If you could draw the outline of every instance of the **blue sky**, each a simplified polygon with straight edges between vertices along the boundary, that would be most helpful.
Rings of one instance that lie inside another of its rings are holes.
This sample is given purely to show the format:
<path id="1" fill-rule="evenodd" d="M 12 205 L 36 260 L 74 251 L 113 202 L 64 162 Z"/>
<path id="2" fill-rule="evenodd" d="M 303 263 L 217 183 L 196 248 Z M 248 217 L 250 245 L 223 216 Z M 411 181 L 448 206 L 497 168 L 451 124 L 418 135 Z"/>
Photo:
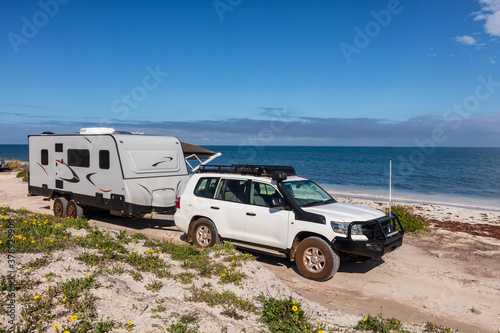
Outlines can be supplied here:
<path id="1" fill-rule="evenodd" d="M 0 2 L 0 67 L 0 143 L 27 143 L 27 135 L 50 131 L 57 133 L 73 133 L 83 127 L 101 126 L 164 135 L 174 135 L 194 144 L 415 146 L 422 145 L 451 146 L 500 146 L 500 16 L 500 0 L 395 1 L 260 1 L 256 0 L 140 1 L 19 0 Z"/>

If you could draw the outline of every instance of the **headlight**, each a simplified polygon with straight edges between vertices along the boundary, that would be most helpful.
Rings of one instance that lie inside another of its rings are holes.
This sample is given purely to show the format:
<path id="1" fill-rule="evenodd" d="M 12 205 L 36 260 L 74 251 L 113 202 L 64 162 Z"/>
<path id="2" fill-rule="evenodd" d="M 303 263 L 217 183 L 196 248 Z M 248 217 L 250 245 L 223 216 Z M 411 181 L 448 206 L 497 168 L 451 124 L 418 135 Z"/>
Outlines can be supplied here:
<path id="1" fill-rule="evenodd" d="M 341 223 L 331 222 L 331 226 L 334 232 L 345 234 L 347 234 L 349 225 L 349 223 Z M 362 228 L 360 224 L 354 224 L 351 229 L 351 234 L 354 235 L 363 235 Z"/>

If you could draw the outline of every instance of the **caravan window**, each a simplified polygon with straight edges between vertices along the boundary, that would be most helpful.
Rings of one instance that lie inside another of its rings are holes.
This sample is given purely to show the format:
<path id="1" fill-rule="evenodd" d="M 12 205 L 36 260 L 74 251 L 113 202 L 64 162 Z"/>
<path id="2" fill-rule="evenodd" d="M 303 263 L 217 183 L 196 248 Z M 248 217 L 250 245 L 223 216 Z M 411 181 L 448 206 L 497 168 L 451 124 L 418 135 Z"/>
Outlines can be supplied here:
<path id="1" fill-rule="evenodd" d="M 110 167 L 110 158 L 109 151 L 107 150 L 100 150 L 99 153 L 99 165 L 100 169 L 109 169 Z"/>
<path id="2" fill-rule="evenodd" d="M 83 167 L 89 167 L 90 165 L 90 155 L 89 150 L 85 149 L 68 149 L 68 165 L 70 166 Z"/>
<path id="3" fill-rule="evenodd" d="M 48 160 L 49 162 L 48 150 L 46 149 L 42 149 L 41 152 L 41 164 L 43 165 L 47 165 L 49 164 Z"/>

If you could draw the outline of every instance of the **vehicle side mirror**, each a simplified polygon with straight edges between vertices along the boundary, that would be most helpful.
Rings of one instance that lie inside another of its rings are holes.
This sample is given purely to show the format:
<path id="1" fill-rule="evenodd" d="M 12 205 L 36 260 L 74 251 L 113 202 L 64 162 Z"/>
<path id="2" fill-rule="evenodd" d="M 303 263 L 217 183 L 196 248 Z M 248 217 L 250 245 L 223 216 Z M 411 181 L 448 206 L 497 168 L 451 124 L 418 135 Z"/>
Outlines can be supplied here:
<path id="1" fill-rule="evenodd" d="M 272 208 L 284 208 L 286 206 L 284 200 L 281 198 L 273 198 L 272 201 Z"/>

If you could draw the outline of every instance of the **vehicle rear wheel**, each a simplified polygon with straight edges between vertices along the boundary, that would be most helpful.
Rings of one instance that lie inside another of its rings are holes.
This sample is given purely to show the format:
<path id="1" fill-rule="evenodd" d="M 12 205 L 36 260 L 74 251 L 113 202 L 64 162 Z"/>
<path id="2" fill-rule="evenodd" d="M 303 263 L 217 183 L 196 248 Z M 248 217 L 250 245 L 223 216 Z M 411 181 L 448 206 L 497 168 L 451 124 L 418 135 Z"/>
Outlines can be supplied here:
<path id="1" fill-rule="evenodd" d="M 340 263 L 340 258 L 333 250 L 331 246 L 324 240 L 318 237 L 308 237 L 299 243 L 295 256 L 295 262 L 301 274 L 306 278 L 318 281 L 325 281 L 331 278 L 338 270 Z"/>
<path id="2" fill-rule="evenodd" d="M 74 200 L 72 200 L 68 202 L 66 212 L 66 216 L 69 218 L 81 218 L 83 215 L 83 208 L 77 204 Z"/>
<path id="3" fill-rule="evenodd" d="M 68 202 L 66 198 L 62 197 L 57 197 L 54 201 L 53 208 L 55 217 L 65 217 L 66 215 L 67 206 Z"/>
<path id="4" fill-rule="evenodd" d="M 216 244 L 220 244 L 220 240 L 217 231 L 213 222 L 208 219 L 204 218 L 199 218 L 195 223 L 193 227 L 193 244 L 197 247 L 202 248 L 206 248 L 211 247 Z"/>

